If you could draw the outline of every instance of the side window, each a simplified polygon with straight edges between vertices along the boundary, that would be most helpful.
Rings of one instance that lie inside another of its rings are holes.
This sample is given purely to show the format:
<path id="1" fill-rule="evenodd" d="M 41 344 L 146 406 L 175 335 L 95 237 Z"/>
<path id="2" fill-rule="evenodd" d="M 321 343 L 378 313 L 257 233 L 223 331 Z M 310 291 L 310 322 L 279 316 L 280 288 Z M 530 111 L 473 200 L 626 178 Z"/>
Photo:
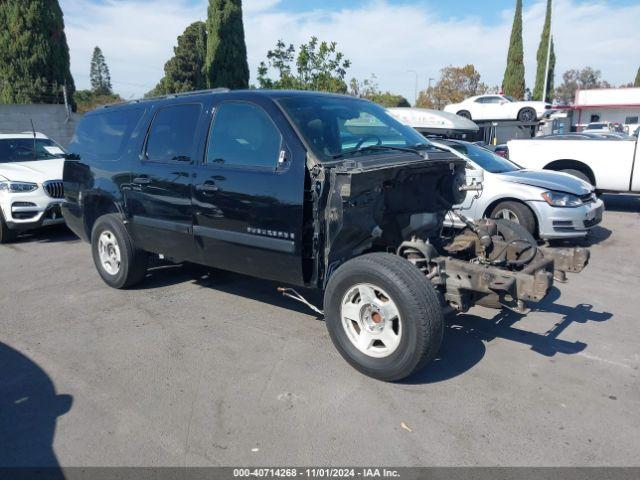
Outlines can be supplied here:
<path id="1" fill-rule="evenodd" d="M 107 109 L 99 113 L 86 115 L 79 123 L 69 147 L 70 152 L 78 155 L 86 161 L 116 161 L 122 156 L 133 131 L 145 112 L 143 108 L 125 108 L 112 110 Z"/>
<path id="2" fill-rule="evenodd" d="M 268 115 L 263 109 L 253 104 L 242 102 L 224 102 L 216 110 L 209 134 L 206 163 L 212 164 L 277 168 L 282 142 L 281 134 Z"/>
<path id="3" fill-rule="evenodd" d="M 487 103 L 487 97 L 481 97 L 477 99 L 476 98 L 475 103 L 479 103 L 482 104 Z"/>
<path id="4" fill-rule="evenodd" d="M 193 159 L 195 148 L 195 137 L 197 126 L 201 111 L 201 104 L 184 104 L 165 107 L 157 112 L 152 122 L 147 141 L 146 150 L 146 159 L 153 162 L 168 163 L 179 161 L 189 162 Z"/>

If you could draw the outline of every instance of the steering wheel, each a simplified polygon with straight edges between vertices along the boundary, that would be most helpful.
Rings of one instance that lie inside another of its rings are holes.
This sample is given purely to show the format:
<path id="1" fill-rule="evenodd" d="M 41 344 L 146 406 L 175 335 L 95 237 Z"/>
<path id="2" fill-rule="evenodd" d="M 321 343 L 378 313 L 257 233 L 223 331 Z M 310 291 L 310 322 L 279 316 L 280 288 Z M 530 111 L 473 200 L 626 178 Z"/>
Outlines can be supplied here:
<path id="1" fill-rule="evenodd" d="M 376 141 L 376 146 L 382 145 L 382 141 L 381 138 L 376 135 L 366 135 L 362 137 L 361 138 L 357 144 L 356 143 L 355 150 L 356 150 L 360 149 L 364 143 L 371 139 L 375 139 Z"/>

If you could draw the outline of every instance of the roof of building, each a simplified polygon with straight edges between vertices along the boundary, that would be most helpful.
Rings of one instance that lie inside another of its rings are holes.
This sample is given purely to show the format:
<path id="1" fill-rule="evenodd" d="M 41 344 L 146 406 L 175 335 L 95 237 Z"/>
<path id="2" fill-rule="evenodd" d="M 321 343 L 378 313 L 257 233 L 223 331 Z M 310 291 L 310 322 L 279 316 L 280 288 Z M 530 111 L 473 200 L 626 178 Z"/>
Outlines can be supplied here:
<path id="1" fill-rule="evenodd" d="M 578 90 L 575 97 L 574 106 L 575 109 L 595 108 L 611 108 L 640 107 L 640 88 L 609 88 L 605 89 L 598 89 Z"/>

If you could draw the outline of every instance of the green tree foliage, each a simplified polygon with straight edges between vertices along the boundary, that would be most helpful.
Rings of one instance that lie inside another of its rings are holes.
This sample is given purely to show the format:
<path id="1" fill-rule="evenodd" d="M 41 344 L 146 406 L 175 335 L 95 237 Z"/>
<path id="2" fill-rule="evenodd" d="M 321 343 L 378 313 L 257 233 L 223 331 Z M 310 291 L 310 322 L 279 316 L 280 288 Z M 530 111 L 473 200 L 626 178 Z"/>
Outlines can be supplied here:
<path id="1" fill-rule="evenodd" d="M 262 61 L 258 69 L 258 80 L 260 88 L 277 89 L 290 89 L 324 91 L 329 92 L 346 93 L 348 89 L 345 79 L 346 74 L 351 62 L 345 58 L 343 53 L 338 51 L 336 42 L 320 42 L 316 37 L 312 37 L 308 43 L 300 46 L 296 55 L 296 48 L 292 45 L 287 46 L 282 40 L 278 41 L 275 49 L 267 52 L 267 61 Z M 276 80 L 268 77 L 271 72 L 276 72 Z"/>
<path id="2" fill-rule="evenodd" d="M 601 72 L 590 67 L 586 67 L 580 70 L 572 70 L 566 71 L 563 75 L 563 83 L 555 90 L 555 95 L 558 100 L 565 104 L 571 104 L 574 100 L 576 91 L 580 89 L 610 88 L 611 84 L 601 79 Z"/>
<path id="3" fill-rule="evenodd" d="M 637 72 L 633 86 L 636 87 L 640 87 L 640 67 L 639 67 Z"/>
<path id="4" fill-rule="evenodd" d="M 541 39 L 537 53 L 537 68 L 535 85 L 533 95 L 533 100 L 542 100 L 544 87 L 547 58 L 548 47 L 551 40 L 551 46 L 548 77 L 547 88 L 547 98 L 543 100 L 547 101 L 553 96 L 554 86 L 555 66 L 556 60 L 553 42 L 551 33 L 552 0 L 547 0 L 547 7 L 545 20 Z"/>
<path id="5" fill-rule="evenodd" d="M 525 71 L 523 59 L 522 22 L 522 0 L 517 0 L 515 13 L 507 59 L 507 64 L 504 76 L 502 87 L 504 93 L 511 96 L 516 99 L 523 99 L 525 94 Z"/>
<path id="6" fill-rule="evenodd" d="M 92 110 L 100 106 L 109 104 L 120 103 L 124 101 L 118 94 L 110 93 L 97 93 L 92 90 L 77 90 L 74 95 L 74 101 L 77 106 L 77 112 L 84 113 Z"/>
<path id="7" fill-rule="evenodd" d="M 380 89 L 375 75 L 371 75 L 370 79 L 366 79 L 361 82 L 354 78 L 350 83 L 350 89 L 349 93 L 352 95 L 369 100 L 387 108 L 398 107 L 409 107 L 411 106 L 407 99 L 401 95 L 394 94 L 388 91 L 382 92 Z"/>
<path id="8" fill-rule="evenodd" d="M 195 22 L 187 27 L 184 32 L 177 40 L 177 45 L 174 49 L 174 55 L 164 66 L 165 75 L 156 86 L 147 96 L 154 96 L 185 92 L 204 89 L 208 87 L 205 71 L 205 63 L 207 43 L 207 31 L 205 22 Z"/>
<path id="9" fill-rule="evenodd" d="M 64 29 L 63 14 L 57 0 L 0 0 L 0 103 L 64 103 L 62 89 L 65 84 L 70 100 L 75 90 L 74 82 L 70 72 L 69 50 Z"/>
<path id="10" fill-rule="evenodd" d="M 446 105 L 452 103 L 458 103 L 469 97 L 486 93 L 489 91 L 488 86 L 481 81 L 481 75 L 471 63 L 463 67 L 448 66 L 442 69 L 440 78 L 436 84 L 420 92 L 416 106 L 422 108 L 442 109 Z"/>
<path id="11" fill-rule="evenodd" d="M 90 81 L 93 93 L 101 95 L 108 95 L 112 93 L 112 89 L 110 73 L 103 54 L 100 48 L 96 45 L 92 56 L 90 68 Z"/>
<path id="12" fill-rule="evenodd" d="M 207 27 L 208 36 L 207 42 L 205 71 L 209 88 L 226 87 L 232 89 L 239 89 L 248 88 L 249 72 L 242 13 L 242 0 L 209 0 Z"/>

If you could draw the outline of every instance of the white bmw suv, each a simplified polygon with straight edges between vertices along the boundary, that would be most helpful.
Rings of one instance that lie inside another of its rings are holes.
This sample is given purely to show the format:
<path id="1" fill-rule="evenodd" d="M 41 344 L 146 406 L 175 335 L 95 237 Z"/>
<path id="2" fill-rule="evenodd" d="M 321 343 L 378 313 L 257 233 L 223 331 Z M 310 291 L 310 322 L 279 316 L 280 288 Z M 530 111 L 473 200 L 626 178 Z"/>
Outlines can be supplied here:
<path id="1" fill-rule="evenodd" d="M 64 223 L 60 210 L 60 205 L 63 201 L 63 185 L 62 178 L 65 152 L 56 142 L 41 133 L 24 133 L 16 134 L 0 134 L 0 244 L 12 241 L 18 232 L 55 224 Z"/>

